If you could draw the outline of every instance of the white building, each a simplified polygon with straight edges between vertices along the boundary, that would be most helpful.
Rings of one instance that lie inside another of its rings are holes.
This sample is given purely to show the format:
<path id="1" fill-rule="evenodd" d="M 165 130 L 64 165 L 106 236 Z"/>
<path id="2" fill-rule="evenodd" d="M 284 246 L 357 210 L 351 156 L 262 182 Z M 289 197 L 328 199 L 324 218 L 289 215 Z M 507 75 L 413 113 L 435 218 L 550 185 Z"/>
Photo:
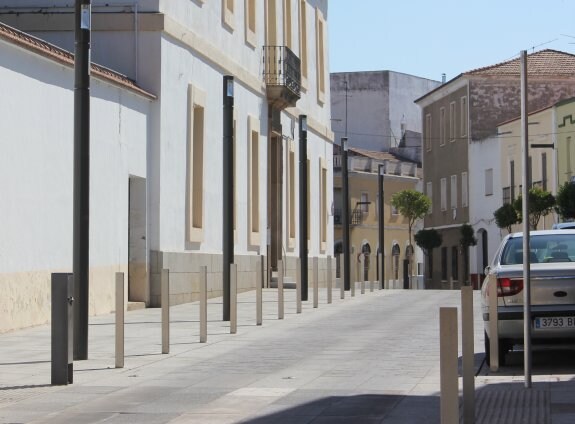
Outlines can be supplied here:
<path id="1" fill-rule="evenodd" d="M 240 271 L 239 284 L 243 290 L 255 287 L 255 258 L 261 254 L 267 258 L 268 276 L 277 266 L 277 259 L 286 259 L 288 274 L 294 274 L 298 247 L 298 116 L 308 116 L 308 142 L 309 256 L 320 256 L 320 269 L 325 271 L 325 258 L 333 252 L 333 222 L 329 213 L 332 202 L 332 139 L 327 54 L 327 0 L 239 0 L 205 1 L 143 0 L 131 2 L 93 0 L 92 12 L 92 57 L 94 61 L 123 73 L 157 97 L 150 107 L 150 116 L 143 129 L 147 132 L 145 182 L 147 203 L 145 229 L 147 261 L 139 273 L 130 273 L 129 299 L 157 306 L 159 299 L 159 275 L 162 268 L 169 268 L 173 304 L 197 299 L 200 264 L 208 267 L 211 295 L 221 295 L 223 170 L 222 165 L 222 83 L 224 75 L 233 75 L 235 83 L 235 260 Z M 37 8 L 37 1 L 0 0 L 0 20 L 73 51 L 73 11 L 66 0 L 44 1 L 45 7 Z M 91 297 L 98 288 L 91 283 Z M 93 167 L 94 179 L 99 168 Z"/>
<path id="2" fill-rule="evenodd" d="M 0 332 L 46 322 L 50 315 L 50 273 L 72 271 L 73 130 L 73 91 L 74 81 L 73 58 L 69 53 L 0 24 L 0 129 L 1 135 L 0 176 L 3 182 L 0 186 L 0 221 L 2 225 L 0 252 Z M 137 194 L 147 175 L 146 152 L 149 135 L 150 109 L 154 96 L 138 87 L 121 75 L 93 65 L 91 93 L 91 163 L 92 167 L 90 200 L 91 206 L 90 238 L 91 264 L 90 274 L 91 286 L 90 308 L 93 313 L 106 313 L 113 309 L 114 272 L 128 273 L 128 244 L 138 245 L 137 231 L 138 221 L 127 217 L 146 211 L 145 192 Z M 145 260 L 145 249 L 132 252 L 132 265 Z"/>

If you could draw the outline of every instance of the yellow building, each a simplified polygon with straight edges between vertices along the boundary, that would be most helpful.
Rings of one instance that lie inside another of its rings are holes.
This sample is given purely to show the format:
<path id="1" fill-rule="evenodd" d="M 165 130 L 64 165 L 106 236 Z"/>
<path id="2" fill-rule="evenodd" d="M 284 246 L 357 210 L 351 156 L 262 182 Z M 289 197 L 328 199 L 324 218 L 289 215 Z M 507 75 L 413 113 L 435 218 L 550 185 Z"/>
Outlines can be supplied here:
<path id="1" fill-rule="evenodd" d="M 350 249 L 352 257 L 352 281 L 373 281 L 379 279 L 379 265 L 376 259 L 380 248 L 379 243 L 378 212 L 378 166 L 384 164 L 384 229 L 385 281 L 389 282 L 389 287 L 403 287 L 403 275 L 402 264 L 409 241 L 407 220 L 390 205 L 392 195 L 402 190 L 419 188 L 421 169 L 415 162 L 403 161 L 393 154 L 385 152 L 376 152 L 355 148 L 348 148 L 348 187 L 350 202 Z M 334 147 L 334 233 L 337 276 L 344 267 L 341 258 L 343 234 L 342 222 L 342 187 L 341 156 L 339 150 Z M 421 256 L 416 248 L 416 261 L 421 263 Z M 415 274 L 415 267 L 410 273 Z M 418 230 L 413 229 L 413 234 Z"/>
<path id="2" fill-rule="evenodd" d="M 529 166 L 531 170 L 531 183 L 533 187 L 537 186 L 554 194 L 557 188 L 554 176 L 556 167 L 553 155 L 553 148 L 533 147 L 533 145 L 552 145 L 553 141 L 554 126 L 553 122 L 554 110 L 553 105 L 530 114 L 528 118 L 528 139 L 530 147 L 529 152 Z M 503 123 L 498 127 L 501 141 L 500 148 L 502 200 L 503 204 L 512 202 L 521 194 L 522 186 L 522 138 L 521 119 L 517 118 Z M 540 219 L 537 229 L 550 229 L 554 220 L 553 215 L 551 214 Z M 513 227 L 513 231 L 522 231 L 522 224 L 518 224 Z"/>

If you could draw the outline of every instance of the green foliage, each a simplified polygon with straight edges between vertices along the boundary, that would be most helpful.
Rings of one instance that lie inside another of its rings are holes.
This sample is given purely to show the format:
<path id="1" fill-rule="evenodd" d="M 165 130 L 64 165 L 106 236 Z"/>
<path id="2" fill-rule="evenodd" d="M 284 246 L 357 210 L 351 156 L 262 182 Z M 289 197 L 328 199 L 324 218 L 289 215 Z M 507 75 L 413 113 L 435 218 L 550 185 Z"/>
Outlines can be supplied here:
<path id="1" fill-rule="evenodd" d="M 505 204 L 497 209 L 494 213 L 495 220 L 496 224 L 499 228 L 505 228 L 510 234 L 512 230 L 512 225 L 520 222 L 519 217 L 513 205 L 511 204 Z"/>
<path id="2" fill-rule="evenodd" d="M 530 229 L 536 229 L 536 228 L 541 217 L 550 213 L 554 208 L 556 203 L 553 194 L 538 187 L 534 187 L 529 190 L 529 221 Z M 518 215 L 521 223 L 522 219 L 522 197 L 521 195 L 514 201 L 513 205 Z"/>
<path id="3" fill-rule="evenodd" d="M 409 243 L 411 246 L 411 234 L 414 223 L 419 219 L 423 218 L 428 212 L 431 205 L 431 201 L 427 196 L 422 193 L 412 189 L 400 191 L 392 195 L 391 203 L 398 211 L 402 215 L 408 219 Z"/>
<path id="4" fill-rule="evenodd" d="M 474 236 L 474 232 L 473 228 L 470 224 L 466 223 L 461 226 L 460 229 L 461 238 L 460 239 L 460 244 L 463 248 L 467 248 L 471 246 L 475 246 L 477 244 L 477 240 Z"/>
<path id="5" fill-rule="evenodd" d="M 415 242 L 424 252 L 427 256 L 434 248 L 441 246 L 442 242 L 442 238 L 440 233 L 434 229 L 422 229 L 415 234 L 414 237 Z"/>
<path id="6" fill-rule="evenodd" d="M 561 216 L 563 220 L 575 219 L 575 183 L 569 182 L 565 182 L 559 189 L 557 193 L 556 200 L 556 209 L 557 213 Z"/>

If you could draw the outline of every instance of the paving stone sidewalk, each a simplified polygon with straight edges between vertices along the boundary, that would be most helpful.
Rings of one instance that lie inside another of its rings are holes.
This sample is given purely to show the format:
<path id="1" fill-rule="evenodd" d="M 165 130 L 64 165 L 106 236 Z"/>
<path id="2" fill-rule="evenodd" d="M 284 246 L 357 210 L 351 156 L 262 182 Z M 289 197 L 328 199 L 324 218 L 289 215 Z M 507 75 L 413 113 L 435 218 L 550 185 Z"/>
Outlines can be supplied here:
<path id="1" fill-rule="evenodd" d="M 304 303 L 303 314 L 296 314 L 294 290 L 286 290 L 285 320 L 277 320 L 277 290 L 268 288 L 264 292 L 264 322 L 262 327 L 255 326 L 255 291 L 239 294 L 237 335 L 229 335 L 229 324 L 221 321 L 222 311 L 221 297 L 209 301 L 208 343 L 199 343 L 199 305 L 195 303 L 171 307 L 171 349 L 169 354 L 161 355 L 160 309 L 130 311 L 126 315 L 126 350 L 125 369 L 114 369 L 114 315 L 92 317 L 90 321 L 89 360 L 74 362 L 74 385 L 50 387 L 50 327 L 43 326 L 0 335 L 0 423 L 275 423 L 439 423 L 439 306 L 459 306 L 459 293 L 454 291 L 383 290 L 361 295 L 358 289 L 354 298 L 339 299 L 339 291 L 334 290 L 334 303 L 327 306 L 325 289 L 321 291 L 319 309 L 313 309 L 311 300 Z M 477 378 L 477 423 L 560 423 L 575 422 L 572 408 L 575 390 L 572 376 L 563 371 L 536 376 L 533 390 L 523 390 L 517 366 L 492 375 L 482 367 Z M 483 346 L 480 311 L 475 307 L 476 368 L 481 368 Z"/>

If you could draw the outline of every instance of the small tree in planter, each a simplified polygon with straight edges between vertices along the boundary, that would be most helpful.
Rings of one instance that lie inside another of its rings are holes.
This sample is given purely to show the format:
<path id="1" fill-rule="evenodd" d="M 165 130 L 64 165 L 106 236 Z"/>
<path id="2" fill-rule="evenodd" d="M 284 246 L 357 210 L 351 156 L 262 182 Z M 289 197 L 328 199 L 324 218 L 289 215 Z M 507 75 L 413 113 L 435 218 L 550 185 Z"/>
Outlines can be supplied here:
<path id="1" fill-rule="evenodd" d="M 425 255 L 428 259 L 429 278 L 432 278 L 433 266 L 433 249 L 439 247 L 442 243 L 442 239 L 441 235 L 437 230 L 433 229 L 422 229 L 415 234 L 414 239 L 415 243 L 422 249 Z"/>
<path id="2" fill-rule="evenodd" d="M 461 238 L 460 239 L 460 246 L 461 246 L 464 258 L 464 272 L 465 270 L 464 282 L 467 286 L 469 284 L 468 280 L 469 270 L 469 247 L 477 245 L 477 240 L 474 236 L 474 232 L 473 227 L 469 224 L 463 224 L 460 229 Z"/>
<path id="3" fill-rule="evenodd" d="M 559 189 L 557 193 L 556 200 L 556 210 L 563 220 L 570 220 L 575 219 L 575 182 L 565 182 Z"/>
<path id="4" fill-rule="evenodd" d="M 512 233 L 512 225 L 516 224 L 520 222 L 519 217 L 515 209 L 512 204 L 505 204 L 494 212 L 495 221 L 497 226 L 502 229 L 507 229 L 508 233 Z"/>
<path id="5" fill-rule="evenodd" d="M 547 215 L 552 211 L 556 204 L 554 196 L 549 192 L 538 187 L 534 187 L 529 190 L 529 223 L 530 229 L 535 230 L 541 217 Z M 521 221 L 524 218 L 521 216 L 522 208 L 522 197 L 520 194 L 513 204 Z"/>

